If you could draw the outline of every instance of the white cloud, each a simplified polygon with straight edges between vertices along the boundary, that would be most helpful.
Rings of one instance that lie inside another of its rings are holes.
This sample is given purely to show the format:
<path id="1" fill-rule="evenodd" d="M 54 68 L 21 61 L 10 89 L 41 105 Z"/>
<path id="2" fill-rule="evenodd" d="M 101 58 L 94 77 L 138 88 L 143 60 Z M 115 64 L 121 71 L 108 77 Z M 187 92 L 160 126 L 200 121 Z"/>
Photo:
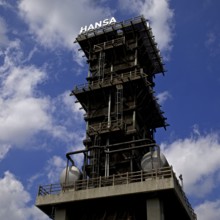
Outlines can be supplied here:
<path id="1" fill-rule="evenodd" d="M 55 138 L 63 141 L 69 144 L 81 141 L 85 132 L 77 128 L 72 129 L 73 124 L 81 125 L 80 124 L 83 120 L 83 111 L 79 110 L 80 106 L 76 103 L 74 103 L 75 99 L 69 96 L 69 91 L 53 99 L 41 93 L 38 87 L 47 80 L 47 72 L 42 68 L 38 68 L 32 65 L 24 65 L 24 57 L 19 40 L 16 40 L 9 43 L 8 47 L 2 52 L 3 63 L 0 69 L 1 74 L 0 77 L 0 125 L 0 158 L 3 159 L 11 147 L 25 147 L 27 142 L 31 140 L 34 136 L 40 132 L 44 132 Z"/>
<path id="2" fill-rule="evenodd" d="M 13 174 L 8 171 L 6 173 L 5 171 L 3 178 L 0 179 L 0 193 L 1 197 L 0 202 L 0 219 L 15 220 L 38 220 L 40 219 L 45 220 L 49 219 L 39 210 L 34 206 L 29 206 L 28 204 L 31 200 L 31 198 L 29 194 L 24 188 L 21 182 L 17 180 Z"/>
<path id="3" fill-rule="evenodd" d="M 6 1 L 8 0 L 0 0 L 0 6 L 7 7 L 11 7 L 11 5 Z"/>
<path id="4" fill-rule="evenodd" d="M 161 146 L 169 162 L 174 168 L 178 175 L 181 174 L 183 175 L 184 185 L 186 192 L 192 195 L 199 197 L 203 197 L 207 195 L 213 191 L 217 186 L 219 182 L 218 175 L 220 171 L 220 145 L 219 134 L 215 133 L 206 134 L 202 136 L 197 131 L 196 135 L 194 134 L 189 138 L 181 139 L 177 140 L 170 144 L 164 143 Z"/>
<path id="5" fill-rule="evenodd" d="M 163 91 L 165 92 L 160 93 L 156 96 L 158 99 L 158 103 L 160 104 L 164 104 L 164 103 L 167 99 L 171 98 L 171 96 L 169 92 L 167 91 Z"/>
<path id="6" fill-rule="evenodd" d="M 60 101 L 64 104 L 65 109 L 66 107 L 67 112 L 68 110 L 72 112 L 73 113 L 72 116 L 75 117 L 73 118 L 79 122 L 83 122 L 83 116 L 85 113 L 85 112 L 82 108 L 81 104 L 78 102 L 76 102 L 76 98 L 74 96 L 70 96 L 70 93 L 71 92 L 67 91 L 65 92 L 59 96 Z"/>
<path id="7" fill-rule="evenodd" d="M 46 78 L 46 72 L 33 66 L 20 66 L 20 62 L 22 57 L 22 51 L 21 53 L 19 42 L 15 41 L 10 43 L 9 47 L 5 50 L 4 57 L 4 62 L 2 66 L 0 66 L 1 75 L 0 92 L 0 143 L 2 146 L 15 144 L 18 145 L 27 139 L 28 139 L 34 134 L 40 131 L 50 129 L 52 122 L 49 110 L 50 108 L 50 101 L 48 98 L 42 97 L 38 94 L 37 89 L 38 85 Z"/>
<path id="8" fill-rule="evenodd" d="M 80 104 L 75 102 L 76 99 L 74 97 L 70 96 L 70 91 L 66 91 L 55 98 L 54 98 L 52 102 L 53 108 L 53 115 L 54 125 L 51 129 L 53 136 L 61 139 L 70 144 L 76 144 L 81 143 L 83 139 L 85 134 L 85 123 L 83 117 L 84 111 L 80 109 Z"/>
<path id="9" fill-rule="evenodd" d="M 201 204 L 196 207 L 195 206 L 195 211 L 199 220 L 215 220 L 219 219 L 220 213 L 220 200 L 215 200 L 217 201 L 205 201 L 205 202 Z"/>
<path id="10" fill-rule="evenodd" d="M 42 172 L 40 173 L 34 174 L 34 175 L 29 178 L 28 179 L 28 183 L 27 188 L 29 191 L 35 182 L 35 185 L 37 185 L 36 182 L 38 179 L 44 176 L 44 173 Z"/>
<path id="11" fill-rule="evenodd" d="M 42 0 L 34 1 L 24 0 L 20 0 L 19 5 L 19 13 L 29 26 L 30 31 L 35 37 L 38 43 L 50 49 L 54 49 L 58 47 L 64 47 L 69 49 L 73 49 L 73 53 L 74 59 L 78 64 L 82 66 L 83 61 L 82 57 L 82 53 L 78 51 L 79 46 L 73 43 L 80 30 L 80 27 L 103 19 L 110 16 L 112 12 L 109 8 L 100 6 L 101 5 L 90 0 L 75 1 L 69 0 L 62 1 L 58 0 Z"/>
<path id="12" fill-rule="evenodd" d="M 54 156 L 50 159 L 49 160 L 47 164 L 46 171 L 48 179 L 50 183 L 59 183 L 59 179 L 62 171 L 66 166 L 66 161 L 62 158 L 59 156 Z"/>
<path id="13" fill-rule="evenodd" d="M 108 7 L 101 2 L 96 2 L 89 0 L 76 1 L 68 0 L 63 1 L 55 0 L 40 0 L 36 1 L 20 0 L 19 5 L 19 13 L 29 26 L 30 31 L 35 37 L 38 42 L 48 48 L 53 49 L 57 47 L 73 48 L 74 52 L 74 60 L 80 64 L 82 64 L 82 59 L 77 50 L 78 46 L 72 44 L 78 34 L 81 26 L 87 25 L 96 21 L 103 20 L 104 18 L 114 16 L 115 10 Z M 142 14 L 151 21 L 151 25 L 160 49 L 164 52 L 171 50 L 172 34 L 172 19 L 174 14 L 169 5 L 169 0 L 144 0 L 146 1 L 138 0 L 119 0 L 119 8 L 116 10 L 126 10 L 126 12 L 131 12 L 136 15 L 138 14 Z"/>
<path id="14" fill-rule="evenodd" d="M 11 145 L 7 144 L 1 144 L 0 147 L 0 161 L 4 158 L 5 158 L 6 155 L 9 151 L 11 147 Z"/>
<path id="15" fill-rule="evenodd" d="M 38 42 L 39 42 L 46 47 L 53 48 L 57 46 L 63 46 L 67 48 L 73 48 L 73 43 L 74 39 L 77 35 L 79 33 L 80 27 L 102 19 L 109 16 L 111 13 L 110 9 L 106 7 L 103 7 L 90 0 L 75 1 L 69 0 L 59 1 L 61 0 L 41 0 L 35 1 L 25 0 L 21 0 L 19 4 L 19 8 L 21 17 L 26 21 L 30 28 L 30 30 L 36 37 Z"/>
<path id="16" fill-rule="evenodd" d="M 172 46 L 172 39 L 173 35 L 172 33 L 173 25 L 173 21 L 174 11 L 170 8 L 169 4 L 169 0 L 159 0 L 161 1 L 155 0 L 119 0 L 120 5 L 119 3 L 121 9 L 134 14 L 142 14 L 146 17 L 145 18 L 150 20 L 151 26 L 160 50 L 164 52 L 168 52 L 171 50 Z"/>

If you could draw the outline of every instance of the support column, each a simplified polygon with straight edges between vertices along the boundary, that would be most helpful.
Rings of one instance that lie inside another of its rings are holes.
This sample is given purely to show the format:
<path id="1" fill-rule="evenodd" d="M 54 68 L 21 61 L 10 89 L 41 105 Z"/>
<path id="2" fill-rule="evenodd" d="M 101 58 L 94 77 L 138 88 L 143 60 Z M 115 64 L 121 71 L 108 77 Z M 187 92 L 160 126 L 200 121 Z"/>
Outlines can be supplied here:
<path id="1" fill-rule="evenodd" d="M 55 213 L 55 219 L 53 220 L 68 220 L 66 212 L 66 209 L 64 208 L 56 208 Z"/>
<path id="2" fill-rule="evenodd" d="M 152 199 L 148 199 L 146 203 L 147 209 L 147 220 L 164 220 L 163 205 L 159 198 L 150 198 Z"/>

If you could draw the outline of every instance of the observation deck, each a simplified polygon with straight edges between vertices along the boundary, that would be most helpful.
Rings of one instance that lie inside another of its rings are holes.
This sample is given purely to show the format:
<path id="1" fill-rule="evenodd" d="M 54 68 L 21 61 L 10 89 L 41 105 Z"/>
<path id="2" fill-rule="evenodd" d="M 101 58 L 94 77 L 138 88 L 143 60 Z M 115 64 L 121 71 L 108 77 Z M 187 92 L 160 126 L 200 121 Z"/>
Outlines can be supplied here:
<path id="1" fill-rule="evenodd" d="M 89 211 L 92 206 L 94 210 L 93 202 L 95 201 L 100 204 L 104 204 L 107 202 L 122 201 L 125 203 L 128 198 L 144 200 L 151 198 L 156 194 L 160 199 L 164 201 L 164 212 L 167 217 L 166 219 L 173 219 L 184 220 L 188 219 L 192 220 L 196 220 L 197 218 L 176 176 L 171 167 L 166 167 L 155 170 L 149 171 L 128 172 L 126 173 L 113 175 L 106 177 L 101 176 L 97 178 L 92 178 L 85 180 L 79 180 L 66 185 L 54 184 L 40 186 L 36 202 L 36 206 L 48 215 L 52 214 L 54 207 L 66 205 L 65 207 L 71 206 L 72 212 L 75 212 L 76 220 L 78 215 L 82 215 L 80 205 L 82 200 Z M 101 210 L 100 205 L 98 210 Z"/>

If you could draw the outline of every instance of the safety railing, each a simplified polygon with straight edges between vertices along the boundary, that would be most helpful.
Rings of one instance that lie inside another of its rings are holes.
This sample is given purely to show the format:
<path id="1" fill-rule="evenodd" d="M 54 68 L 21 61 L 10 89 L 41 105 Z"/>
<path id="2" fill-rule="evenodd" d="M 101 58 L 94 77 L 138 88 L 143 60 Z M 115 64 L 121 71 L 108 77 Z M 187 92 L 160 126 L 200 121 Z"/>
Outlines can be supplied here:
<path id="1" fill-rule="evenodd" d="M 193 217 L 194 220 L 198 219 L 197 218 L 197 216 L 194 211 L 193 208 L 192 208 L 190 203 L 185 193 L 184 192 L 182 187 L 176 177 L 174 178 L 174 182 L 177 187 L 178 192 L 179 192 L 187 206 L 189 210 L 189 211 Z"/>
<path id="2" fill-rule="evenodd" d="M 69 191 L 70 190 L 74 191 L 85 190 L 103 187 L 114 186 L 118 185 L 135 183 L 155 179 L 162 179 L 171 178 L 175 181 L 174 182 L 177 187 L 178 193 L 181 195 L 187 206 L 189 211 L 191 214 L 194 220 L 198 219 L 188 200 L 175 174 L 172 169 L 172 167 L 164 167 L 162 168 L 149 171 L 148 171 L 126 172 L 128 173 L 115 174 L 107 177 L 103 176 L 102 176 L 95 178 L 90 178 L 86 179 L 78 180 L 74 182 L 69 182 L 65 184 L 53 184 L 41 186 L 39 186 L 38 196 L 44 196 L 58 194 L 61 192 Z"/>
<path id="3" fill-rule="evenodd" d="M 88 135 L 92 135 L 97 134 L 104 133 L 112 131 L 121 130 L 125 130 L 125 126 L 126 127 L 122 120 L 114 120 L 110 122 L 102 122 L 94 124 L 88 126 L 88 130 L 87 131 Z"/>
<path id="4" fill-rule="evenodd" d="M 100 51 L 109 49 L 115 47 L 125 44 L 125 37 L 120 37 L 122 38 L 117 38 L 110 41 L 107 41 L 103 43 L 94 45 L 94 52 L 98 52 Z"/>
<path id="5" fill-rule="evenodd" d="M 172 178 L 174 174 L 172 170 L 172 167 L 165 167 L 159 169 L 148 171 L 144 171 L 128 172 L 119 174 L 115 174 L 107 177 L 103 176 L 102 176 L 95 178 L 84 179 L 73 182 L 60 185 L 61 184 L 53 184 L 41 186 L 40 185 L 38 194 L 39 196 L 43 196 L 51 194 L 57 194 L 61 191 L 65 191 L 71 189 L 76 191 L 80 190 L 84 190 L 92 188 L 111 186 L 125 184 L 130 184 L 130 183 L 146 181 L 148 179 L 150 179 L 155 178 L 153 179 L 162 178 Z"/>
<path id="6" fill-rule="evenodd" d="M 91 90 L 99 89 L 104 87 L 108 87 L 114 85 L 121 84 L 121 83 L 142 78 L 146 80 L 147 74 L 143 73 L 143 71 L 141 68 L 140 70 L 132 71 L 126 73 L 118 74 L 106 74 L 105 77 L 102 78 L 98 80 L 92 81 L 92 82 L 79 85 L 74 87 L 73 93 L 75 94 Z"/>

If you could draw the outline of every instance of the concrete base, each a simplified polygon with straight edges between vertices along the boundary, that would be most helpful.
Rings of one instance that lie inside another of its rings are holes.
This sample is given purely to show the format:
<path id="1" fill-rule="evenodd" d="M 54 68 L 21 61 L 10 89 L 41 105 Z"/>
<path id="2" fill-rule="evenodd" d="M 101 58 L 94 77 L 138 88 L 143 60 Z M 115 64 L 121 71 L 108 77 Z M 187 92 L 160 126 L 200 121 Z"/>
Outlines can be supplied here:
<path id="1" fill-rule="evenodd" d="M 161 202 L 159 198 L 151 198 L 153 199 L 149 199 L 146 201 L 147 211 L 147 220 L 164 220 L 163 205 L 162 200 Z"/>
<path id="2" fill-rule="evenodd" d="M 66 191 L 61 191 L 57 194 L 52 194 L 38 195 L 36 203 L 37 207 L 39 208 L 49 216 L 54 208 L 55 210 L 55 220 L 68 220 L 68 218 L 72 220 L 104 220 L 120 220 L 124 219 L 135 220 L 145 219 L 150 220 L 196 220 L 196 216 L 193 213 L 176 179 L 175 180 L 172 175 L 165 178 L 154 178 L 145 180 L 141 182 L 137 182 L 126 184 L 106 186 L 107 187 L 87 188 L 89 189 L 75 191 L 74 188 Z"/>

